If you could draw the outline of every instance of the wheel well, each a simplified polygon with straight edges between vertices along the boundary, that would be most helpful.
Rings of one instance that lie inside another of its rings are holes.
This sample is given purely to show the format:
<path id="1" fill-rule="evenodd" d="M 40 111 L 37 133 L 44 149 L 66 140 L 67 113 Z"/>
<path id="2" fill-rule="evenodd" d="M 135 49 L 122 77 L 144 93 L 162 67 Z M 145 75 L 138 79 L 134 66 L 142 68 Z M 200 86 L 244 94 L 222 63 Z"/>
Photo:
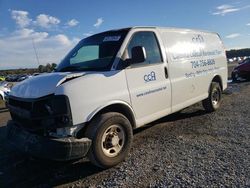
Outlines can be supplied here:
<path id="1" fill-rule="evenodd" d="M 87 122 L 85 126 L 77 132 L 77 138 L 82 138 L 84 135 L 86 130 L 89 125 L 90 121 L 92 121 L 95 117 L 101 114 L 109 112 L 115 112 L 123 114 L 130 122 L 132 126 L 133 130 L 136 126 L 136 124 L 135 119 L 133 113 L 131 109 L 125 105 L 121 104 L 113 104 L 108 106 L 107 106 L 102 109 L 97 113 L 93 116 L 89 122 Z"/>
<path id="2" fill-rule="evenodd" d="M 114 104 L 110 105 L 106 107 L 101 110 L 96 114 L 95 115 L 92 119 L 93 119 L 100 114 L 110 112 L 115 112 L 123 114 L 130 122 L 132 126 L 132 128 L 135 128 L 136 126 L 135 119 L 133 113 L 131 109 L 125 105 L 121 104 Z"/>
<path id="3" fill-rule="evenodd" d="M 216 82 L 219 83 L 219 84 L 221 88 L 222 91 L 223 89 L 222 80 L 220 76 L 218 76 L 218 75 L 214 77 L 212 81 L 212 82 Z"/>

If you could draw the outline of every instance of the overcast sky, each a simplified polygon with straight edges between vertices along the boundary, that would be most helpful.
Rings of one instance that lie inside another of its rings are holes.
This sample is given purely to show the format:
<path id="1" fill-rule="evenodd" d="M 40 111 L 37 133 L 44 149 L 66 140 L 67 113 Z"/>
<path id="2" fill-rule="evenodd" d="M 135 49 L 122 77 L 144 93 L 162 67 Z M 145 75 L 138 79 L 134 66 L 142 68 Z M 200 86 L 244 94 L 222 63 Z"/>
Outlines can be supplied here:
<path id="1" fill-rule="evenodd" d="M 34 45 L 38 55 L 39 64 L 58 63 L 65 55 L 79 40 L 92 34 L 111 29 L 138 25 L 149 26 L 155 26 L 176 27 L 200 29 L 218 32 L 221 36 L 224 43 L 227 49 L 236 48 L 243 48 L 250 47 L 250 0 L 176 0 L 172 1 L 162 0 L 128 0 L 124 1 L 116 0 L 109 0 L 101 1 L 93 0 L 89 1 L 79 0 L 13 0 L 0 0 L 0 69 L 37 67 L 38 65 L 33 46 Z"/>

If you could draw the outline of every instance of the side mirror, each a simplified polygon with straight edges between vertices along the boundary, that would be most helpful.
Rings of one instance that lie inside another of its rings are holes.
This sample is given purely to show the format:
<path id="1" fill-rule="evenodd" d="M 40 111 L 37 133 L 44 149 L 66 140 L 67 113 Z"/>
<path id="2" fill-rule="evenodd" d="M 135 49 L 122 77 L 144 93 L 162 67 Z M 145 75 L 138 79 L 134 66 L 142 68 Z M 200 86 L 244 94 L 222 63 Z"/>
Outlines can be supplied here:
<path id="1" fill-rule="evenodd" d="M 132 63 L 141 63 L 145 61 L 146 57 L 146 52 L 144 47 L 142 46 L 136 46 L 132 48 L 131 53 L 132 58 L 131 59 Z"/>

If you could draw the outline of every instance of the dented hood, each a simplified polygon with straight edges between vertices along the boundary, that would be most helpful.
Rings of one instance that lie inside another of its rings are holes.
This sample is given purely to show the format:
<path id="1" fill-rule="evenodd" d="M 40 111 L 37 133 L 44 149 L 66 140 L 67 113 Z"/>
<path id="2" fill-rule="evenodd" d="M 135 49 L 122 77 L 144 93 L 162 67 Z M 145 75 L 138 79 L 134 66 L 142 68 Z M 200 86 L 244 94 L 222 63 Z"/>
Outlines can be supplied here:
<path id="1" fill-rule="evenodd" d="M 19 83 L 13 87 L 10 93 L 11 96 L 23 98 L 37 98 L 45 96 L 51 94 L 55 93 L 56 87 L 68 80 L 79 77 L 84 75 L 86 73 L 78 73 L 60 72 L 57 72 L 53 73 L 47 73 L 36 76 L 26 80 Z"/>

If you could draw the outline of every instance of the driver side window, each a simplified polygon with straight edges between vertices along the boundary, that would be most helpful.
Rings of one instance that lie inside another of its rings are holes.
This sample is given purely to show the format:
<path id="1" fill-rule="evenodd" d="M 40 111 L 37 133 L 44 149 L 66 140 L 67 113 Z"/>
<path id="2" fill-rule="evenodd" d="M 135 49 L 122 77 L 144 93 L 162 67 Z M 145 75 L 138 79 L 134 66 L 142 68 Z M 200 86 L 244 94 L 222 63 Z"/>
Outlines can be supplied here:
<path id="1" fill-rule="evenodd" d="M 129 58 L 133 57 L 131 55 L 132 48 L 136 46 L 142 46 L 145 48 L 146 54 L 146 58 L 144 63 L 142 64 L 151 64 L 158 63 L 162 62 L 162 58 L 158 42 L 154 33 L 152 32 L 146 31 L 144 32 L 139 32 L 135 33 L 130 41 L 128 46 L 127 49 L 128 56 Z"/>

